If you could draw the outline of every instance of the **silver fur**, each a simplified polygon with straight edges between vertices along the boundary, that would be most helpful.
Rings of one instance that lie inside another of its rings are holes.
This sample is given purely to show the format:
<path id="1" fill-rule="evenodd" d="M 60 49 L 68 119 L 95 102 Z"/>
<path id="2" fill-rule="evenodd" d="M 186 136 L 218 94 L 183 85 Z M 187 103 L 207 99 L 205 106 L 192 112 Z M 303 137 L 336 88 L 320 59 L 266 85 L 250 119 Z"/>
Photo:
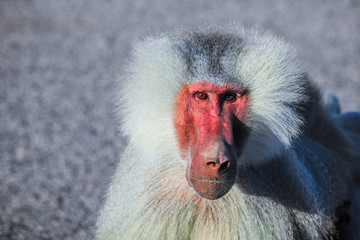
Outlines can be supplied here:
<path id="1" fill-rule="evenodd" d="M 337 113 L 338 103 L 336 98 L 324 97 L 324 105 L 318 92 L 307 79 L 292 47 L 282 39 L 268 32 L 261 34 L 251 31 L 233 29 L 229 31 L 179 32 L 148 38 L 136 45 L 122 77 L 117 101 L 124 135 L 129 138 L 129 145 L 112 180 L 104 206 L 100 213 L 97 225 L 97 239 L 223 239 L 329 239 L 339 237 L 355 238 L 360 233 L 359 208 L 360 194 L 359 187 L 360 133 L 352 125 L 360 123 L 360 117 L 348 118 Z M 176 95 L 184 84 L 205 80 L 218 84 L 232 82 L 248 90 L 252 100 L 243 122 L 252 130 L 238 161 L 238 179 L 228 194 L 217 200 L 200 199 L 185 179 L 186 160 L 180 157 L 173 124 Z M 349 216 L 349 222 L 345 222 L 338 216 Z"/>

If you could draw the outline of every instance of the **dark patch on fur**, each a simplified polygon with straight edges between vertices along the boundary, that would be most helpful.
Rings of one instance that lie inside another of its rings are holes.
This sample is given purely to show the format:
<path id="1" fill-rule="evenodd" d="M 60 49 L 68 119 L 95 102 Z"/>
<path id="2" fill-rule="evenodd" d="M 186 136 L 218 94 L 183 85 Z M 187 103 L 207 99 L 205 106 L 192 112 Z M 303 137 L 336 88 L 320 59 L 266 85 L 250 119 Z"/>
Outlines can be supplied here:
<path id="1" fill-rule="evenodd" d="M 346 239 L 351 239 L 351 233 L 349 233 L 349 229 L 348 228 L 350 221 L 349 210 L 351 206 L 351 202 L 350 200 L 346 200 L 336 208 L 336 214 L 335 212 L 336 217 L 335 226 L 336 232 L 333 237 L 333 239 L 337 239 L 341 240 Z"/>
<path id="2" fill-rule="evenodd" d="M 317 88 L 310 82 L 306 74 L 303 74 L 303 86 L 304 90 L 303 95 L 307 96 L 307 101 L 302 101 L 291 107 L 298 113 L 298 114 L 304 118 L 304 124 L 302 127 L 303 136 L 304 135 L 308 136 L 330 149 L 344 149 L 348 146 L 348 142 L 345 136 L 335 125 L 333 120 L 323 107 L 321 103 L 321 94 Z M 332 141 L 328 141 L 328 139 L 332 139 Z"/>
<path id="3" fill-rule="evenodd" d="M 302 189 L 302 182 L 297 178 L 299 177 L 285 159 L 280 158 L 271 161 L 262 163 L 255 166 L 244 166 L 238 169 L 238 179 L 237 183 L 239 188 L 245 193 L 256 196 L 261 196 L 266 197 L 291 209 L 295 209 L 311 213 L 316 213 L 317 210 L 315 202 L 322 197 L 320 192 L 314 192 L 314 195 L 307 195 Z M 241 157 L 237 160 L 241 162 Z"/>
<path id="4" fill-rule="evenodd" d="M 181 48 L 181 50 L 183 54 L 183 56 L 186 62 L 187 67 L 187 71 L 193 75 L 196 71 L 196 65 L 194 64 L 197 60 L 197 58 L 199 58 L 203 55 L 205 55 L 206 54 L 194 45 L 189 43 L 185 43 L 185 48 Z"/>
<path id="5" fill-rule="evenodd" d="M 344 113 L 337 117 L 340 119 L 341 125 L 343 128 L 350 132 L 360 134 L 360 112 L 346 112 L 348 113 Z"/>
<path id="6" fill-rule="evenodd" d="M 232 115 L 232 121 L 231 121 L 233 125 L 232 130 L 232 135 L 234 138 L 235 149 L 237 150 L 237 156 L 240 156 L 243 150 L 245 144 L 250 134 L 251 130 L 248 126 L 241 121 L 234 115 Z"/>
<path id="7" fill-rule="evenodd" d="M 179 48 L 182 53 L 187 65 L 188 71 L 193 75 L 196 71 L 196 62 L 201 61 L 207 62 L 208 66 L 208 72 L 216 76 L 223 73 L 224 69 L 221 63 L 222 57 L 232 53 L 238 54 L 241 50 L 240 45 L 242 43 L 242 39 L 231 34 L 209 33 L 211 34 L 197 33 L 192 33 L 189 38 L 184 39 L 184 45 Z"/>
<path id="8" fill-rule="evenodd" d="M 302 240 L 311 239 L 310 236 L 308 236 L 307 232 L 302 229 L 300 224 L 297 220 L 293 211 L 289 211 L 289 219 L 291 223 L 293 234 L 293 239 Z"/>

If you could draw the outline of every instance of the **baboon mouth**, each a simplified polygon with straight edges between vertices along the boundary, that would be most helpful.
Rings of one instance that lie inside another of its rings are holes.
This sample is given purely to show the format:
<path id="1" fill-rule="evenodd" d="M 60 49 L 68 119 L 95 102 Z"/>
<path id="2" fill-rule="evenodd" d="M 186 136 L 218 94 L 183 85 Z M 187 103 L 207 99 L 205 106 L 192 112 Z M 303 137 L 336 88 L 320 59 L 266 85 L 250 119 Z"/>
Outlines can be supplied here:
<path id="1" fill-rule="evenodd" d="M 227 194 L 235 183 L 235 179 L 227 179 L 221 180 L 217 179 L 199 178 L 190 176 L 188 180 L 188 181 L 190 185 L 197 193 L 200 197 L 211 200 L 215 200 L 220 198 Z"/>
<path id="2" fill-rule="evenodd" d="M 217 179 L 213 179 L 201 178 L 190 176 L 190 180 L 192 179 L 197 181 L 204 182 L 217 183 L 221 183 L 219 184 L 223 183 L 226 183 L 226 181 L 221 180 Z"/>

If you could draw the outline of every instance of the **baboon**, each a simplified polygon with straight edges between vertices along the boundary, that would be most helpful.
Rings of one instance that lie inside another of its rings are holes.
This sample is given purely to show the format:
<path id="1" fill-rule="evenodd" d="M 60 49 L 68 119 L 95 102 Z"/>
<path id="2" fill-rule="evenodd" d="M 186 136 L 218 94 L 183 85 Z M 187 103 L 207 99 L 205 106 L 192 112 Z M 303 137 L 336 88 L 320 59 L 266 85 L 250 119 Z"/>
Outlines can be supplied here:
<path id="1" fill-rule="evenodd" d="M 360 235 L 360 174 L 360 113 L 356 112 L 341 114 L 336 96 L 332 94 L 321 94 L 304 72 L 293 48 L 284 40 L 269 32 L 260 33 L 235 28 L 229 30 L 217 29 L 193 31 L 182 30 L 147 38 L 136 45 L 122 74 L 117 101 L 122 133 L 128 138 L 128 144 L 111 183 L 104 206 L 100 212 L 97 224 L 97 239 L 251 239 L 358 239 Z"/>

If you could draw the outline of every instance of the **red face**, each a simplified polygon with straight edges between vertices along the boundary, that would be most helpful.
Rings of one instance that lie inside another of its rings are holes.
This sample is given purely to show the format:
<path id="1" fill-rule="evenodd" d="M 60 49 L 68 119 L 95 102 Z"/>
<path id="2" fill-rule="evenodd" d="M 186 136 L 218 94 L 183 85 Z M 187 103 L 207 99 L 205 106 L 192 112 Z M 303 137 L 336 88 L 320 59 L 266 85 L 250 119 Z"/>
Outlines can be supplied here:
<path id="1" fill-rule="evenodd" d="M 234 85 L 229 84 L 220 86 L 207 82 L 196 82 L 189 85 L 185 85 L 178 94 L 176 105 L 175 125 L 182 156 L 188 160 L 186 176 L 188 182 L 200 196 L 209 199 L 216 199 L 221 197 L 229 191 L 235 182 L 237 171 L 236 156 L 242 138 L 246 138 L 247 134 L 244 130 L 242 122 L 248 105 L 249 97 L 245 91 Z"/>

